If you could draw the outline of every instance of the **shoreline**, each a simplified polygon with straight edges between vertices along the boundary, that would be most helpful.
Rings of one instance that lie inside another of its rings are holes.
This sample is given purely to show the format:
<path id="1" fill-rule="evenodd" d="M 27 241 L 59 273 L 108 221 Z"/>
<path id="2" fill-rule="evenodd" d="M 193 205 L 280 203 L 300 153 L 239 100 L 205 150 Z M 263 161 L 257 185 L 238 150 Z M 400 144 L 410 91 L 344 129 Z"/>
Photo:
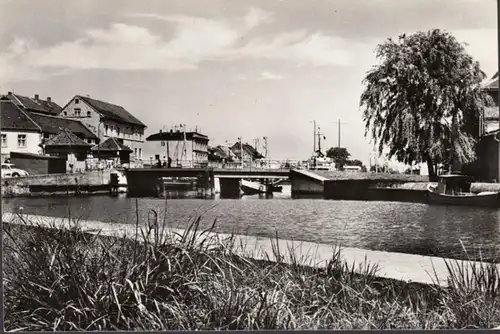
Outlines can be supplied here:
<path id="1" fill-rule="evenodd" d="M 308 242 L 246 235 L 238 235 L 223 233 L 210 232 L 206 235 L 218 242 L 230 239 L 240 246 L 237 252 L 239 256 L 251 257 L 257 260 L 269 260 L 268 255 L 273 253 L 273 247 L 278 247 L 283 253 L 286 258 L 305 259 L 312 267 L 323 268 L 331 258 L 333 254 L 340 249 L 340 258 L 350 265 L 356 265 L 362 263 L 369 265 L 377 265 L 379 269 L 378 277 L 407 282 L 413 282 L 432 285 L 436 283 L 435 279 L 439 280 L 438 284 L 444 287 L 447 283 L 448 268 L 446 263 L 453 262 L 459 267 L 476 268 L 485 262 L 442 258 L 443 257 L 381 251 Z M 79 220 L 78 225 L 85 231 L 95 231 L 100 230 L 100 235 L 115 237 L 125 236 L 129 239 L 134 239 L 135 225 L 88 220 Z M 61 228 L 70 224 L 67 218 L 23 214 L 19 216 L 13 212 L 2 212 L 2 222 L 19 221 L 19 217 L 29 222 L 48 226 L 52 225 Z M 190 230 L 167 227 L 164 232 L 168 236 L 184 234 Z M 500 262 L 487 262 L 496 266 L 500 271 Z M 146 225 L 141 225 L 142 229 Z"/>
<path id="2" fill-rule="evenodd" d="M 357 265 L 340 252 L 332 249 L 322 266 L 303 255 L 312 251 L 303 244 L 291 248 L 278 239 L 264 239 L 260 245 L 243 244 L 241 238 L 199 229 L 199 218 L 185 230 L 172 229 L 159 233 L 158 229 L 139 224 L 130 226 L 82 221 L 70 225 L 68 219 L 49 217 L 32 217 L 23 215 L 28 221 L 3 224 L 8 268 L 4 280 L 6 304 L 6 330 L 123 330 L 294 329 L 494 329 L 500 324 L 498 266 L 484 265 L 470 272 L 457 261 L 450 262 L 446 268 L 449 279 L 439 285 L 393 279 L 380 274 L 381 266 L 370 262 L 366 251 L 359 254 Z M 321 249 L 316 248 L 314 256 L 322 255 Z M 13 216 L 2 214 L 3 221 Z"/>

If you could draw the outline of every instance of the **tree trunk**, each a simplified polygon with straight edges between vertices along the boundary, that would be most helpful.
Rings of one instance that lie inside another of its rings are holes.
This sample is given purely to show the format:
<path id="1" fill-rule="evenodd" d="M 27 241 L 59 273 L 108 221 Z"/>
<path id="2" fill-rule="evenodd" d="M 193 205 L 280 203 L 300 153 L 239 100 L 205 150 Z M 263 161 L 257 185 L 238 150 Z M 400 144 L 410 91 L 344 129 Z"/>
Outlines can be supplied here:
<path id="1" fill-rule="evenodd" d="M 431 159 L 429 158 L 426 159 L 428 169 L 429 179 L 430 182 L 437 182 L 438 180 L 436 169 L 435 170 L 434 165 Z"/>

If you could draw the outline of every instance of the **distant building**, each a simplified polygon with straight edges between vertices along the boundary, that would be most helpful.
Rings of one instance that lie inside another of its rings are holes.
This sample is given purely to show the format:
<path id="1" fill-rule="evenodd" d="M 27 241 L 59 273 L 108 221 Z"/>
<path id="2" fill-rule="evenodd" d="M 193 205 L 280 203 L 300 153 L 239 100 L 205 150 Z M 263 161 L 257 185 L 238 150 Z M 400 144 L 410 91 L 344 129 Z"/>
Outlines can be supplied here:
<path id="1" fill-rule="evenodd" d="M 247 143 L 243 143 L 237 142 L 230 147 L 232 153 L 234 154 L 235 160 L 240 161 L 253 161 L 264 158 L 264 156 L 260 153 L 252 146 Z"/>
<path id="2" fill-rule="evenodd" d="M 31 112 L 35 112 L 50 115 L 59 115 L 62 109 L 58 104 L 52 101 L 51 97 L 47 97 L 46 100 L 40 99 L 39 94 L 35 94 L 33 98 L 28 97 L 13 93 L 14 92 L 8 92 L 8 94 L 2 96 L 2 98 L 8 99 L 24 110 Z"/>
<path id="3" fill-rule="evenodd" d="M 146 141 L 153 141 L 161 143 L 159 148 L 161 152 L 158 156 L 163 164 L 163 159 L 168 160 L 169 156 L 172 160 L 172 167 L 178 166 L 189 167 L 204 166 L 208 164 L 208 159 L 209 155 L 208 150 L 208 146 L 209 138 L 205 135 L 201 134 L 196 131 L 185 132 L 185 130 L 176 129 L 176 130 L 171 129 L 170 131 L 161 131 L 151 135 L 146 138 Z"/>
<path id="4" fill-rule="evenodd" d="M 80 121 L 84 124 L 99 138 L 101 142 L 106 140 L 111 137 L 116 139 L 119 143 L 124 145 L 132 150 L 132 155 L 131 159 L 139 160 L 143 160 L 143 154 L 144 132 L 147 126 L 122 107 L 117 105 L 91 98 L 87 96 L 76 95 L 63 107 L 60 116 Z"/>

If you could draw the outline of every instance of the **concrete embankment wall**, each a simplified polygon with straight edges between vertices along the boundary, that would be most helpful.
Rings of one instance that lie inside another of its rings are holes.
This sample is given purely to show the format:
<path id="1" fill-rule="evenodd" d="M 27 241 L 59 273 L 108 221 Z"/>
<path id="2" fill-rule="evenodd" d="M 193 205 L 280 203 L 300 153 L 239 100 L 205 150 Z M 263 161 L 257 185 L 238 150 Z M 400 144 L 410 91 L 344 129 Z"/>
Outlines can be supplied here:
<path id="1" fill-rule="evenodd" d="M 313 171 L 293 170 L 290 174 L 292 189 L 292 193 L 315 194 L 321 194 L 324 198 L 331 199 L 359 199 L 367 200 L 378 197 L 397 198 L 402 196 L 406 198 L 422 200 L 428 181 L 428 176 L 415 175 L 354 172 L 328 171 Z M 416 190 L 417 194 L 413 194 Z"/>
<path id="2" fill-rule="evenodd" d="M 14 196 L 32 195 L 39 193 L 58 193 L 72 191 L 90 192 L 97 191 L 105 191 L 109 190 L 109 186 L 111 171 L 106 169 L 105 171 L 89 171 L 81 173 L 76 173 L 36 175 L 26 177 L 12 178 L 7 178 L 3 179 L 2 190 L 2 195 L 7 197 Z"/>
<path id="3" fill-rule="evenodd" d="M 403 183 L 406 181 L 398 180 L 365 179 L 363 180 L 358 179 L 356 180 L 329 180 L 324 182 L 324 199 L 361 200 L 374 200 L 397 201 L 424 203 L 427 201 L 427 182 L 421 182 Z"/>
<path id="4" fill-rule="evenodd" d="M 453 267 L 459 267 L 471 270 L 486 265 L 473 261 L 451 260 L 437 257 L 379 251 L 346 247 L 341 247 L 340 252 L 340 259 L 360 270 L 359 265 L 377 265 L 378 269 L 376 275 L 380 277 L 415 283 L 447 285 L 447 278 L 449 273 L 447 269 L 447 263 Z M 234 250 L 239 255 L 260 260 L 276 260 L 273 250 L 277 244 L 284 259 L 290 263 L 293 257 L 300 260 L 305 265 L 323 267 L 331 260 L 338 249 L 331 245 L 308 242 L 298 242 L 287 240 L 252 236 L 223 234 L 210 232 L 206 236 L 217 244 L 227 240 L 231 237 L 235 245 L 240 246 Z M 85 231 L 106 236 L 125 236 L 133 239 L 135 235 L 135 224 L 107 223 L 96 221 L 87 221 L 81 220 L 78 225 Z M 70 226 L 67 218 L 59 218 L 43 216 L 22 215 L 22 220 L 18 215 L 10 213 L 2 213 L 2 221 L 6 223 L 19 224 L 28 224 L 33 223 L 38 226 L 61 228 Z M 171 228 L 164 231 L 171 237 L 182 235 L 187 231 Z M 495 265 L 500 271 L 500 264 Z"/>

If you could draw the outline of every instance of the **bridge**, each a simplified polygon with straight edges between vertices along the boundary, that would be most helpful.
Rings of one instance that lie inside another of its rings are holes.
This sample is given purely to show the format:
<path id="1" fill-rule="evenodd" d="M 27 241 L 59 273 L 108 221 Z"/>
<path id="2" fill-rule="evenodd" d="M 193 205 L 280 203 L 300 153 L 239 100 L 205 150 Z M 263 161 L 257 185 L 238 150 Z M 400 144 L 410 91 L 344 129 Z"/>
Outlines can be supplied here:
<path id="1" fill-rule="evenodd" d="M 126 174 L 129 193 L 135 196 L 153 196 L 157 194 L 161 178 L 196 178 L 198 185 L 211 194 L 215 189 L 215 177 L 219 180 L 221 194 L 229 194 L 226 196 L 236 196 L 235 193 L 239 191 L 239 180 L 244 179 L 262 179 L 264 180 L 290 178 L 291 169 L 234 168 L 230 169 L 224 168 L 131 168 L 126 170 Z"/>

